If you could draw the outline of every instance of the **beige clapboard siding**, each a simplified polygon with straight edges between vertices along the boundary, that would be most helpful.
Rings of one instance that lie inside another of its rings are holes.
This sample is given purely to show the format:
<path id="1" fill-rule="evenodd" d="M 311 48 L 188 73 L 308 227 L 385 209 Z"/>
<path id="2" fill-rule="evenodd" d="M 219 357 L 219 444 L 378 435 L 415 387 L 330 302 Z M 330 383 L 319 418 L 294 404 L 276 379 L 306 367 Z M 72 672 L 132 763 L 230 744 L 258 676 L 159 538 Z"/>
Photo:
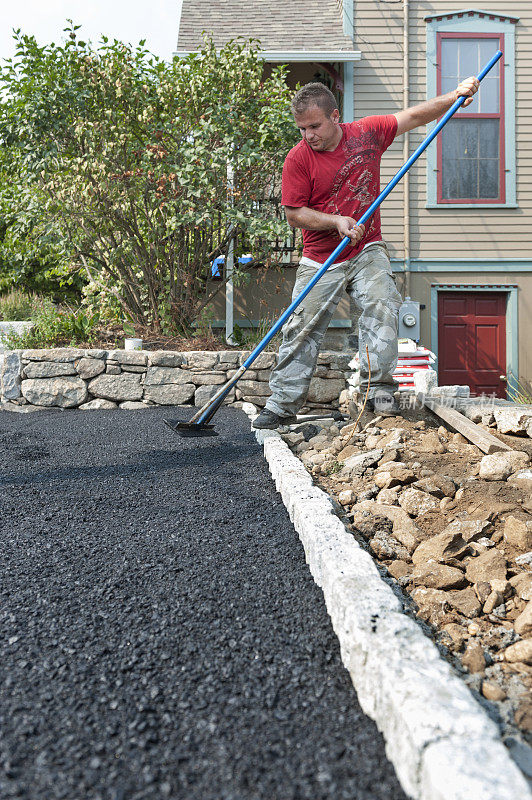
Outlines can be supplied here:
<path id="1" fill-rule="evenodd" d="M 517 98 L 516 137 L 518 183 L 517 188 L 519 209 L 426 209 L 426 159 L 423 155 L 410 171 L 411 258 L 456 258 L 456 240 L 450 240 L 450 232 L 464 228 L 460 250 L 464 257 L 494 258 L 498 256 L 532 258 L 532 243 L 530 235 L 530 221 L 532 213 L 532 191 L 529 187 L 532 163 L 532 3 L 522 0 L 510 4 L 495 0 L 484 0 L 480 5 L 483 10 L 511 14 L 521 18 L 516 28 L 516 94 Z M 377 113 L 390 113 L 403 107 L 402 70 L 403 24 L 402 5 L 381 3 L 376 0 L 358 0 L 355 4 L 355 46 L 362 51 L 362 60 L 355 65 L 355 118 Z M 409 59 L 410 106 L 426 100 L 426 25 L 423 18 L 426 14 L 458 11 L 469 6 L 461 0 L 446 0 L 444 6 L 440 1 L 410 0 Z M 383 234 L 388 240 L 396 257 L 403 257 L 403 193 L 399 185 L 385 202 L 382 210 Z M 396 141 L 383 158 L 383 185 L 402 164 L 402 139 Z M 425 134 L 425 130 L 410 132 L 410 153 L 420 144 Z M 493 238 L 497 236 L 496 253 Z M 387 100 L 383 100 L 383 92 L 388 94 Z"/>
<path id="2" fill-rule="evenodd" d="M 355 118 L 377 113 L 394 113 L 402 108 L 403 61 L 402 56 L 402 19 L 396 8 L 389 6 L 383 11 L 381 3 L 356 0 L 355 6 L 355 46 L 362 51 L 363 59 L 355 64 Z M 397 186 L 385 201 L 381 210 L 381 216 L 383 236 L 389 243 L 393 257 L 401 257 L 403 233 L 403 192 L 401 186 Z M 383 156 L 381 174 L 381 189 L 391 179 L 402 163 L 402 142 L 398 139 Z"/>
<path id="3" fill-rule="evenodd" d="M 529 131 L 525 133 L 519 121 L 530 119 L 527 107 L 532 105 L 531 69 L 520 62 L 519 52 L 530 52 L 531 36 L 532 6 L 525 2 L 512 2 L 510 9 L 503 8 L 508 4 L 488 0 L 479 5 L 482 9 L 510 13 L 521 17 L 521 22 L 516 28 L 516 84 L 520 88 L 517 121 L 518 191 L 519 209 L 481 209 L 431 210 L 424 207 L 426 200 L 426 184 L 423 193 L 423 202 L 416 207 L 416 224 L 412 226 L 411 238 L 412 256 L 422 258 L 455 256 L 456 245 L 447 234 L 454 230 L 463 231 L 460 235 L 461 250 L 465 257 L 532 257 L 532 245 L 529 234 L 532 205 L 530 194 L 519 191 L 523 181 L 521 170 L 527 163 L 532 167 L 532 156 Z M 425 23 L 422 17 L 427 13 L 426 4 L 414 2 L 411 26 L 418 32 L 417 39 L 419 46 L 412 51 L 411 66 L 415 65 L 416 75 L 421 76 L 426 68 L 425 51 Z M 417 170 L 412 179 L 412 184 L 421 191 L 426 181 L 425 169 Z M 461 2 L 445 2 L 445 11 L 461 10 L 465 5 Z M 442 11 L 441 4 L 430 3 L 436 11 Z M 425 6 L 419 14 L 421 4 Z"/>

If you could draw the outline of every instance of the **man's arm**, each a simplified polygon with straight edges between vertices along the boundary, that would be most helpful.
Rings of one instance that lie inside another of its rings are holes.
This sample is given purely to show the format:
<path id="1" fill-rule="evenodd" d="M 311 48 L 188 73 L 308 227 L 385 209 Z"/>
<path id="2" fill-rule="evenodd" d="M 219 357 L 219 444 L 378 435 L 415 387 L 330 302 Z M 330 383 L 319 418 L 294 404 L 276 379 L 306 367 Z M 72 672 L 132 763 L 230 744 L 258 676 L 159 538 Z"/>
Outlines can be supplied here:
<path id="1" fill-rule="evenodd" d="M 309 230 L 336 230 L 342 239 L 346 236 L 350 237 L 354 245 L 361 240 L 365 231 L 365 226 L 356 226 L 356 221 L 349 217 L 327 214 L 305 207 L 295 207 L 285 206 L 285 211 L 288 223 L 291 227 Z"/>
<path id="2" fill-rule="evenodd" d="M 395 114 L 398 124 L 396 135 L 397 136 L 415 128 L 426 124 L 437 119 L 447 111 L 459 97 L 464 96 L 467 98 L 462 107 L 468 106 L 473 101 L 473 96 L 478 89 L 479 85 L 477 78 L 472 76 L 462 81 L 455 90 L 444 95 L 439 96 L 417 106 L 412 107 Z"/>

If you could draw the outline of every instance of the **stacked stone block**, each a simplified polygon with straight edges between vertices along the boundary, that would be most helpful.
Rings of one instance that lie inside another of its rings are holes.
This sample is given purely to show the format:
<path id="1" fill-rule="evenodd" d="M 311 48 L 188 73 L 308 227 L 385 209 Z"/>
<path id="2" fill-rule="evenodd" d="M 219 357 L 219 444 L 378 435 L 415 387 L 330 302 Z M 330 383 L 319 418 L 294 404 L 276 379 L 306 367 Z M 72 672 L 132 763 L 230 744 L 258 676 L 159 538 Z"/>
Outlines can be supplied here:
<path id="1" fill-rule="evenodd" d="M 15 350 L 6 353 L 0 379 L 0 399 L 3 408 L 22 411 L 38 408 L 144 408 L 154 405 L 203 405 L 210 400 L 217 390 L 231 378 L 250 355 L 250 351 L 198 351 L 184 352 L 162 351 L 138 351 L 59 348 L 38 350 Z M 325 352 L 320 355 L 305 408 L 338 408 L 340 395 L 345 388 L 350 354 Z M 241 405 L 245 400 L 263 408 L 270 393 L 268 382 L 271 370 L 276 361 L 276 353 L 261 353 L 225 400 L 227 404 Z"/>

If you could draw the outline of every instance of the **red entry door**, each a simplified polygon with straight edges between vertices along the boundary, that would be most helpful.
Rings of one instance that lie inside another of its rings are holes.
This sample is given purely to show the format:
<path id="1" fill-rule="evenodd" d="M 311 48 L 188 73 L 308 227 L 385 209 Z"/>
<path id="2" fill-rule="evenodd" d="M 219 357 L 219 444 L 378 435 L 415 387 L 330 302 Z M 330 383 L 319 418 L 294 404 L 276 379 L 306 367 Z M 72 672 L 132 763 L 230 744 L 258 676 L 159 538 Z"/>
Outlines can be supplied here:
<path id="1" fill-rule="evenodd" d="M 506 292 L 475 292 L 445 291 L 438 294 L 438 378 L 439 385 L 468 384 L 473 395 L 492 394 L 502 398 L 506 398 L 506 382 L 500 378 L 506 374 Z"/>

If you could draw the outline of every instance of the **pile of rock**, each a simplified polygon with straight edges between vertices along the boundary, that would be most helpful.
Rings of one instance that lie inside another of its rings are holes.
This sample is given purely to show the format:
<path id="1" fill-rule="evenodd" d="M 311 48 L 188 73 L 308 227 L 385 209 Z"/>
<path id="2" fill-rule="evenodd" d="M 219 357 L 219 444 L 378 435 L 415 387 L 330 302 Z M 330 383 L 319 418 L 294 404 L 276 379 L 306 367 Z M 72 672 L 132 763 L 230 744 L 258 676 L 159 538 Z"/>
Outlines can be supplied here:
<path id="1" fill-rule="evenodd" d="M 430 422 L 430 415 L 425 411 L 425 419 L 375 418 L 359 433 L 352 423 L 296 426 L 283 435 L 288 444 L 339 505 L 351 530 L 410 596 L 418 616 L 437 630 L 441 641 L 456 654 L 486 699 L 504 701 L 506 712 L 523 731 L 532 732 L 532 546 L 532 473 L 529 454 L 520 449 L 485 456 L 464 438 Z"/>
<path id="2" fill-rule="evenodd" d="M 58 348 L 46 350 L 15 350 L 6 353 L 0 379 L 0 402 L 5 410 L 24 411 L 50 407 L 91 409 L 102 408 L 143 408 L 153 405 L 204 405 L 235 373 L 238 368 L 249 356 L 249 351 L 199 351 L 193 352 L 102 350 L 92 349 Z M 339 395 L 345 388 L 349 357 L 341 353 L 323 352 L 320 357 L 307 400 L 307 408 L 337 408 Z M 226 398 L 227 404 L 239 404 L 244 400 L 263 407 L 270 393 L 268 382 L 271 369 L 276 360 L 276 354 L 265 352 L 260 354 L 233 391 Z"/>
<path id="3" fill-rule="evenodd" d="M 518 403 L 489 395 L 471 396 L 469 385 L 437 385 L 437 374 L 433 369 L 414 371 L 414 390 L 401 392 L 400 401 L 403 408 L 419 408 L 427 401 L 432 401 L 440 405 L 455 409 L 474 422 L 489 426 L 501 433 L 532 438 L 532 404 Z M 341 408 L 347 412 L 351 400 L 359 401 L 361 397 L 357 386 L 352 377 L 348 381 L 348 390 L 341 395 Z"/>
<path id="4" fill-rule="evenodd" d="M 469 398 L 457 397 L 452 406 L 469 419 L 475 422 L 487 425 L 501 433 L 515 436 L 532 438 L 532 405 L 516 403 L 498 398 Z M 438 399 L 437 395 L 428 395 L 432 398 Z M 437 387 L 442 390 L 447 387 Z"/>

